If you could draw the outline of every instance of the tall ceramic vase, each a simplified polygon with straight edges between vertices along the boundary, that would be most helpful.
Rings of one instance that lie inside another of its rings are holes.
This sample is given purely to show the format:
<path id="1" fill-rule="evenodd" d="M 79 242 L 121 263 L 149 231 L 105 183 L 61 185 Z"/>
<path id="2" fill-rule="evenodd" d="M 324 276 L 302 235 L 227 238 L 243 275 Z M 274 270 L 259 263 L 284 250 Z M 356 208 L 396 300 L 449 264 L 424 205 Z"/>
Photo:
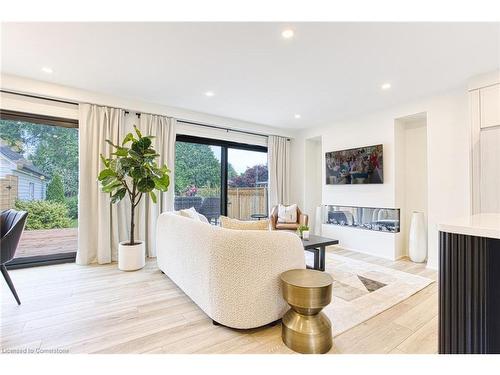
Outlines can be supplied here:
<path id="1" fill-rule="evenodd" d="M 411 261 L 421 263 L 426 261 L 427 255 L 427 240 L 425 222 L 424 215 L 422 212 L 418 212 L 414 211 L 412 215 L 409 236 L 409 256 Z"/>
<path id="2" fill-rule="evenodd" d="M 322 207 L 321 205 L 316 207 L 315 217 L 314 230 L 314 234 L 320 236 L 321 236 L 322 228 L 322 223 L 323 223 L 322 219 L 323 209 L 323 205 Z"/>

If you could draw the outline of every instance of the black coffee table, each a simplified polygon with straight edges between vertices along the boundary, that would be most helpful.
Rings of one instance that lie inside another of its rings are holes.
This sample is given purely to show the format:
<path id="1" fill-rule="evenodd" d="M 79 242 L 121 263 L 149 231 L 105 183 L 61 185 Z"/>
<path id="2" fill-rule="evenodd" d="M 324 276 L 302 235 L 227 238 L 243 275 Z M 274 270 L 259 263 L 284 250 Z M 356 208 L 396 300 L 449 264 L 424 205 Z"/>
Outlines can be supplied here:
<path id="1" fill-rule="evenodd" d="M 260 221 L 262 219 L 267 219 L 268 217 L 268 215 L 267 214 L 257 213 L 256 214 L 252 214 L 249 216 L 253 219 L 259 220 Z"/>
<path id="2" fill-rule="evenodd" d="M 328 238 L 314 235 L 310 235 L 308 240 L 301 239 L 305 250 L 311 252 L 314 254 L 314 263 L 313 267 L 307 266 L 308 268 L 321 271 L 325 270 L 325 246 L 335 245 L 340 242 L 337 240 Z"/>

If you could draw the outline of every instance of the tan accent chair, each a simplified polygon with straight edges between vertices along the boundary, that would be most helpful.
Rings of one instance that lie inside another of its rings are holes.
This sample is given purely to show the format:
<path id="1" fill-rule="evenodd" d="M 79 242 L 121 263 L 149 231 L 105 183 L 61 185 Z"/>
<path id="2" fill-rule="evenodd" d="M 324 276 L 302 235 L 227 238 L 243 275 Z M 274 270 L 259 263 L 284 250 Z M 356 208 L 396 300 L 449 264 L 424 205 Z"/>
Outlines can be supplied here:
<path id="1" fill-rule="evenodd" d="M 299 226 L 303 225 L 308 226 L 308 215 L 301 212 L 299 208 L 297 208 L 297 223 L 278 223 L 278 206 L 274 206 L 271 212 L 270 218 L 272 230 L 297 230 Z"/>

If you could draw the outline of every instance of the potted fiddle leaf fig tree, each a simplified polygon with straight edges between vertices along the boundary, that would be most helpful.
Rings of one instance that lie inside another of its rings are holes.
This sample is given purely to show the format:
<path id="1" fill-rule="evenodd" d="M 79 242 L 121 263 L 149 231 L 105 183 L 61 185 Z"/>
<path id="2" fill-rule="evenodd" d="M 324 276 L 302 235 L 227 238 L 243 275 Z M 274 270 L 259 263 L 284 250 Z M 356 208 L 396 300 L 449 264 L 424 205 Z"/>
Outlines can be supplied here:
<path id="1" fill-rule="evenodd" d="M 140 269 L 145 266 L 145 246 L 144 241 L 136 240 L 135 235 L 135 214 L 136 208 L 144 195 L 149 196 L 155 204 L 157 200 L 155 190 L 166 192 L 170 186 L 169 171 L 166 165 L 158 165 L 156 161 L 160 155 L 152 148 L 152 136 L 143 136 L 138 128 L 134 125 L 135 135 L 129 132 L 125 137 L 121 145 L 117 145 L 109 140 L 105 141 L 115 149 L 108 159 L 101 154 L 101 159 L 105 168 L 100 172 L 98 178 L 100 182 L 102 191 L 110 194 L 112 204 L 116 204 L 126 197 L 130 199 L 130 215 L 129 240 L 120 242 L 119 247 L 118 265 L 119 269 L 129 271 Z"/>

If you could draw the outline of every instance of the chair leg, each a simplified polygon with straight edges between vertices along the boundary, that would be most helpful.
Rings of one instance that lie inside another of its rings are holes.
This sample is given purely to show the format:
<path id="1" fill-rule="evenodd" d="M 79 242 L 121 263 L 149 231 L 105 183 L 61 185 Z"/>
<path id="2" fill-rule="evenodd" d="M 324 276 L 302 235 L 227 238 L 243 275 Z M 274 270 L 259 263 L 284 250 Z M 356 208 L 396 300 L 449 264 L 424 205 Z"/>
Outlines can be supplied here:
<path id="1" fill-rule="evenodd" d="M 8 285 L 18 304 L 19 305 L 21 304 L 20 300 L 18 296 L 12 281 L 8 273 L 5 265 L 3 264 L 1 265 L 0 266 L 1 272 L 3 275 Z"/>

